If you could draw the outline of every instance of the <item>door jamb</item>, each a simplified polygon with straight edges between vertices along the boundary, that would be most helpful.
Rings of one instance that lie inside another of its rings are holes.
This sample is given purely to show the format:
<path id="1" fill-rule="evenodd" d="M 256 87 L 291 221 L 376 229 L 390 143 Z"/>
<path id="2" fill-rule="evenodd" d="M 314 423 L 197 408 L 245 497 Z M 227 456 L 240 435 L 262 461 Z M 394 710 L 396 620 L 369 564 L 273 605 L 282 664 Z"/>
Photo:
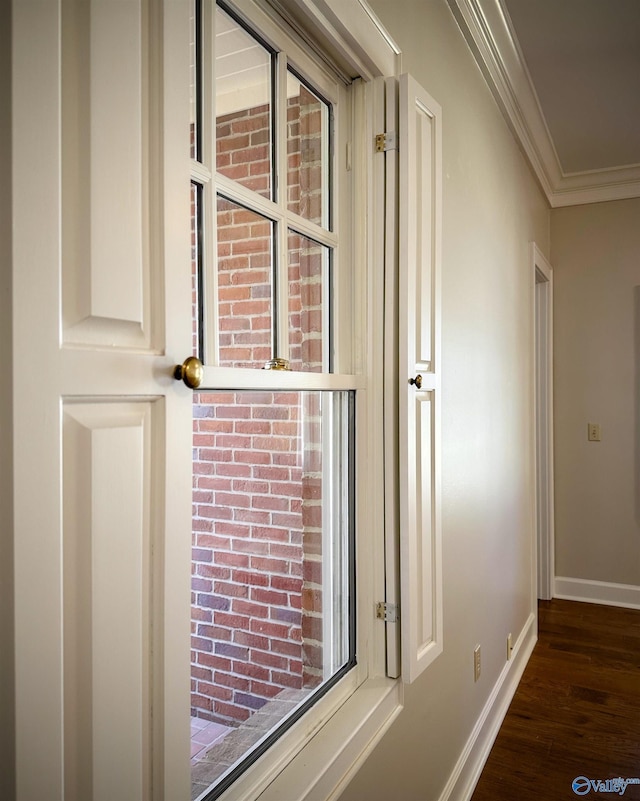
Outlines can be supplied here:
<path id="1" fill-rule="evenodd" d="M 537 571 L 537 597 L 549 601 L 554 595 L 555 571 L 554 499 L 553 446 L 553 271 L 550 264 L 536 244 L 532 243 L 532 270 L 534 297 L 534 396 L 535 422 L 535 479 Z"/>

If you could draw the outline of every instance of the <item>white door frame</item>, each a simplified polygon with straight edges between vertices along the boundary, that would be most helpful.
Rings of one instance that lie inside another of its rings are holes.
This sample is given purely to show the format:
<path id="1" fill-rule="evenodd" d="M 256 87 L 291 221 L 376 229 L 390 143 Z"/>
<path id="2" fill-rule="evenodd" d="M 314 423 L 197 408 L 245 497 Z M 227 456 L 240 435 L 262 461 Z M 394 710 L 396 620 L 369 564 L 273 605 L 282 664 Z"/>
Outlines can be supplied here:
<path id="1" fill-rule="evenodd" d="M 534 302 L 534 397 L 535 421 L 536 509 L 537 568 L 537 594 L 539 599 L 550 600 L 554 595 L 555 562 L 554 555 L 554 487 L 553 460 L 553 273 L 551 265 L 534 242 L 532 248 L 532 269 Z"/>

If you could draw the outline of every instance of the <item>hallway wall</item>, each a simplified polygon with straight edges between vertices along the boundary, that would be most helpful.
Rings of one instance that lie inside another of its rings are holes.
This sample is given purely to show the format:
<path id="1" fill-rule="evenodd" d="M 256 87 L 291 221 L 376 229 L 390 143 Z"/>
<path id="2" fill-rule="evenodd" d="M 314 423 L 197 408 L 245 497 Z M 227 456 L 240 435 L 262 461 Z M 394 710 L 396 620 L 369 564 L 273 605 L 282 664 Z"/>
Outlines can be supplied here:
<path id="1" fill-rule="evenodd" d="M 444 653 L 405 691 L 405 706 L 394 724 L 342 795 L 342 801 L 438 801 L 506 664 L 506 637 L 510 631 L 516 641 L 533 609 L 533 548 L 534 484 L 532 440 L 532 292 L 531 241 L 549 255 L 549 213 L 547 204 L 502 117 L 445 0 L 371 0 L 372 7 L 403 52 L 403 65 L 443 108 L 442 438 L 444 601 Z M 474 684 L 472 651 L 478 642 L 482 647 L 482 676 Z"/>
<path id="2" fill-rule="evenodd" d="M 554 333 L 556 576 L 634 586 L 640 599 L 640 198 L 557 209 L 551 211 L 551 260 L 554 270 Z M 601 424 L 601 442 L 587 442 L 587 422 Z"/>

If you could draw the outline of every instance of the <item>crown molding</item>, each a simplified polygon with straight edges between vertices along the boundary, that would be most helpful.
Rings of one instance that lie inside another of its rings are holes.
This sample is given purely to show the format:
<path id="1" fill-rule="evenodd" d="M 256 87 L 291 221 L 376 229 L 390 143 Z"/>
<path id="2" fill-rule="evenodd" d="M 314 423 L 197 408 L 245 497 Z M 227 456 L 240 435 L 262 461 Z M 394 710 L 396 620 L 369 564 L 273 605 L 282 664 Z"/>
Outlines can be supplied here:
<path id="1" fill-rule="evenodd" d="M 568 174 L 563 172 L 534 87 L 509 20 L 500 0 L 447 0 L 452 12 L 501 110 L 530 164 L 551 207 L 555 207 L 640 197 L 640 164 L 606 170 L 599 170 Z"/>

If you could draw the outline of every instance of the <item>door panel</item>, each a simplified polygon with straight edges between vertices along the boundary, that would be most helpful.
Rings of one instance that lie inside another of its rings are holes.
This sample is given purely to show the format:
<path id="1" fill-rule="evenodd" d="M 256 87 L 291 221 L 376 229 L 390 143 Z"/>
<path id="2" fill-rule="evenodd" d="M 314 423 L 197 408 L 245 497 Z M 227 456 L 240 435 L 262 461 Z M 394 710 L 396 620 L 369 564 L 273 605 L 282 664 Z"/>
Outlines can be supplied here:
<path id="1" fill-rule="evenodd" d="M 65 783 L 65 799 L 149 799 L 151 786 L 148 755 L 151 741 L 151 699 L 153 691 L 152 591 L 160 591 L 153 583 L 152 557 L 158 554 L 157 527 L 153 525 L 151 466 L 161 460 L 164 441 L 151 435 L 158 424 L 157 402 L 109 403 L 65 403 L 63 422 L 63 536 Z M 161 620 L 154 620 L 154 627 L 161 627 Z"/>
<path id="2" fill-rule="evenodd" d="M 127 347 L 150 347 L 150 219 L 152 183 L 148 168 L 151 151 L 150 111 L 152 107 L 148 37 L 156 25 L 161 6 L 139 2 L 113 3 L 66 0 L 61 5 L 62 37 L 62 94 L 61 117 L 62 143 L 62 217 L 64 342 Z"/>
<path id="3" fill-rule="evenodd" d="M 407 304 L 408 351 L 409 368 L 418 367 L 422 373 L 432 370 L 434 330 L 438 319 L 438 311 L 435 305 L 437 296 L 434 290 L 438 260 L 437 245 L 440 206 L 437 197 L 439 178 L 437 171 L 439 167 L 436 128 L 440 121 L 436 114 L 434 103 L 410 76 L 401 76 L 400 99 L 400 124 L 404 130 L 400 147 L 401 225 L 408 238 L 400 238 L 401 266 L 406 275 L 409 297 L 402 300 Z"/>
<path id="4" fill-rule="evenodd" d="M 417 582 L 416 615 L 416 641 L 418 645 L 418 660 L 424 648 L 429 648 L 433 640 L 436 629 L 435 613 L 436 609 L 436 594 L 434 590 L 434 569 L 437 563 L 436 540 L 433 535 L 434 489 L 434 480 L 435 471 L 433 442 L 434 438 L 433 426 L 435 422 L 433 392 L 419 394 L 416 398 L 416 438 L 422 457 L 419 462 L 419 471 L 416 477 L 417 484 L 416 491 L 419 524 L 422 532 L 428 532 L 429 536 L 416 538 L 416 564 L 418 575 L 424 580 Z"/>
<path id="5" fill-rule="evenodd" d="M 416 325 L 416 347 L 415 362 L 427 370 L 431 370 L 433 335 L 438 313 L 434 306 L 435 294 L 433 290 L 436 268 L 434 247 L 435 243 L 436 208 L 434 195 L 435 187 L 435 133 L 436 119 L 433 115 L 416 96 L 412 111 L 415 127 L 416 180 L 413 185 L 415 204 L 415 228 L 416 290 L 413 296 L 417 304 L 413 315 Z"/>
<path id="6" fill-rule="evenodd" d="M 32 1 L 13 5 L 14 274 L 14 361 L 15 497 L 15 577 L 17 800 L 22 801 L 179 799 L 189 797 L 189 606 L 191 479 L 191 392 L 173 379 L 173 366 L 191 353 L 189 162 L 189 3 L 182 0 L 116 3 L 106 0 L 54 3 Z"/>

